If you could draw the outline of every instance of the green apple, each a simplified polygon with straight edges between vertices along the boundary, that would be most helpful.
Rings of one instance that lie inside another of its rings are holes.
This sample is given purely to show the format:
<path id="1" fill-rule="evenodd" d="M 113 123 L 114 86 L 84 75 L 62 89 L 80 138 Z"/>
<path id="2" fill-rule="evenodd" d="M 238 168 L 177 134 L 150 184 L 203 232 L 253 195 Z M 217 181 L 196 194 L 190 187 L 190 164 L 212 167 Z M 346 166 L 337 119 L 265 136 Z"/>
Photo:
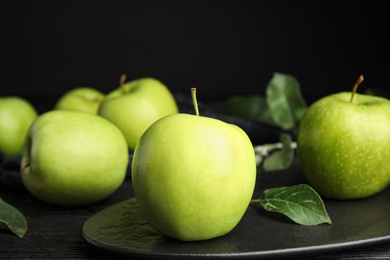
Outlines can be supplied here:
<path id="1" fill-rule="evenodd" d="M 34 120 L 37 118 L 38 114 L 36 110 L 30 102 L 23 98 L 16 96 L 4 96 L 0 98 L 0 151 L 8 157 L 17 157 L 21 156 L 22 151 L 23 143 L 28 131 L 28 129 Z"/>
<path id="2" fill-rule="evenodd" d="M 127 144 L 123 135 L 117 127 L 107 120 L 96 115 L 80 111 L 62 110 L 52 110 L 40 115 L 31 126 L 24 145 L 21 166 L 21 177 L 26 188 L 37 198 L 50 204 L 65 206 L 74 206 L 94 203 L 111 195 L 124 181 L 129 160 Z"/>
<path id="3" fill-rule="evenodd" d="M 102 92 L 96 89 L 89 87 L 79 87 L 70 90 L 64 93 L 57 101 L 53 109 L 60 110 L 71 110 L 82 111 L 94 114 L 96 115 L 101 102 L 105 96 Z"/>
<path id="4" fill-rule="evenodd" d="M 161 233 L 169 237 L 184 241 L 206 240 L 227 234 L 236 226 L 245 213 L 253 195 L 256 177 L 256 165 L 254 149 L 250 140 L 245 132 L 237 126 L 217 119 L 182 113 L 177 113 L 165 117 L 158 120 L 149 127 L 142 136 L 135 150 L 132 163 L 132 183 L 141 214 L 149 224 Z"/>
<path id="5" fill-rule="evenodd" d="M 100 107 L 98 113 L 102 117 L 106 118 L 117 126 L 122 131 L 125 136 L 130 149 L 134 149 L 144 131 L 155 121 L 167 115 L 178 113 L 178 107 L 173 95 L 167 87 L 160 81 L 154 78 L 140 78 L 124 84 L 125 78 L 122 76 L 120 87 L 107 94 Z"/>
<path id="6" fill-rule="evenodd" d="M 357 87 L 363 80 L 362 75 L 357 82 L 352 92 L 342 92 L 323 97 L 310 105 L 300 123 L 297 136 L 297 152 L 302 166 L 302 170 L 308 182 L 317 192 L 325 197 L 336 199 L 358 199 L 365 198 L 378 193 L 387 187 L 390 183 L 390 169 L 389 165 L 390 159 L 390 101 L 384 98 L 361 94 L 355 94 Z"/>

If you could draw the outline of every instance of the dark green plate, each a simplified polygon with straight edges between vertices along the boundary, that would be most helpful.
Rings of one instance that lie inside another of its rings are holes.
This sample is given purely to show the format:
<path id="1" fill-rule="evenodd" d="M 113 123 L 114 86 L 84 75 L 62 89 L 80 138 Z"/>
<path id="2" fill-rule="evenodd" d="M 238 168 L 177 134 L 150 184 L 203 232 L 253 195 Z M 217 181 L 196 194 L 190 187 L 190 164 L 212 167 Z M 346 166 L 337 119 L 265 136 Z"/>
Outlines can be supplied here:
<path id="1" fill-rule="evenodd" d="M 224 236 L 205 241 L 193 242 L 183 242 L 168 238 L 160 234 L 139 217 L 135 198 L 131 198 L 100 211 L 85 222 L 82 229 L 82 236 L 86 242 L 97 248 L 122 256 L 150 259 L 165 258 L 173 259 L 208 258 L 220 259 L 224 258 L 237 259 L 283 257 L 337 251 L 390 241 L 390 187 L 386 190 L 372 197 L 363 200 L 347 201 L 324 200 L 325 206 L 333 223 L 314 226 L 302 226 L 294 223 L 281 214 L 268 212 L 257 205 L 250 205 L 242 220 L 230 233 Z M 264 188 L 277 187 L 305 183 L 298 166 L 287 171 L 271 173 L 260 173 L 254 197 L 258 198 Z"/>

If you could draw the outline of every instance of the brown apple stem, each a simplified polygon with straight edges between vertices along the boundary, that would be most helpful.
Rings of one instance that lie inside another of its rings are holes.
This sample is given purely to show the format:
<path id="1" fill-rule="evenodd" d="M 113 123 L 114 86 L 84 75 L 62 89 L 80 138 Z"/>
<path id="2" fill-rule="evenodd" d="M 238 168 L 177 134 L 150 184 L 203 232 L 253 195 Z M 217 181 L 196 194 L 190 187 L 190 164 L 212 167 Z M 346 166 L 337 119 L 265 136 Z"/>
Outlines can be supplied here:
<path id="1" fill-rule="evenodd" d="M 124 86 L 125 84 L 126 78 L 127 78 L 126 74 L 122 74 L 120 78 L 119 84 L 120 82 L 120 87 L 122 91 L 123 94 L 127 94 L 125 93 L 127 92 Z"/>
<path id="2" fill-rule="evenodd" d="M 25 165 L 22 167 L 22 176 L 26 176 L 27 175 L 26 170 L 30 165 L 29 163 Z"/>
<path id="3" fill-rule="evenodd" d="M 196 88 L 191 88 L 191 95 L 195 111 L 196 115 L 199 116 L 199 111 L 196 95 Z"/>
<path id="4" fill-rule="evenodd" d="M 350 101 L 352 104 L 353 100 L 353 99 L 358 87 L 363 81 L 364 80 L 363 75 L 360 75 L 356 82 L 355 83 L 354 87 L 353 88 L 351 97 Z"/>

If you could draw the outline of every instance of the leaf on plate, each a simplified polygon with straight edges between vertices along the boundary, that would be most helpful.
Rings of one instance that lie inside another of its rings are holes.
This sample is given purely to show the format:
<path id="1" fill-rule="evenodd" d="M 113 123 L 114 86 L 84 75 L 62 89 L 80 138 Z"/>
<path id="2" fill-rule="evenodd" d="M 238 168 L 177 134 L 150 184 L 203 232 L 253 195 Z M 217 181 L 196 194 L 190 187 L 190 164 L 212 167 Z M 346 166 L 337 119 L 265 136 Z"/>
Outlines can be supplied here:
<path id="1" fill-rule="evenodd" d="M 223 105 L 223 112 L 226 114 L 239 117 L 245 119 L 270 125 L 276 125 L 271 115 L 264 97 L 259 95 L 252 95 L 248 96 L 242 95 L 234 96 L 226 100 Z"/>
<path id="2" fill-rule="evenodd" d="M 266 211 L 281 213 L 288 217 L 295 222 L 302 225 L 311 226 L 326 223 L 331 224 L 332 222 L 326 210 L 323 202 L 321 198 L 313 188 L 306 184 L 293 185 L 295 186 L 273 188 L 263 191 L 260 200 L 260 204 Z"/>
<path id="3" fill-rule="evenodd" d="M 296 78 L 290 75 L 279 73 L 274 73 L 274 74 L 268 85 L 266 89 L 266 101 L 269 108 L 274 121 L 285 130 L 289 130 L 296 129 L 300 120 L 307 109 L 307 105 L 301 94 L 300 85 Z"/>
<path id="4" fill-rule="evenodd" d="M 267 157 L 264 159 L 262 167 L 266 172 L 280 170 L 288 169 L 291 165 L 293 161 L 294 157 L 294 150 L 292 147 L 292 139 L 290 135 L 286 134 L 281 134 L 280 139 L 280 140 L 282 144 L 282 148 L 273 152 Z"/>
<path id="5" fill-rule="evenodd" d="M 3 229 L 7 229 L 9 230 L 19 237 L 22 238 L 27 230 L 27 222 L 23 214 L 17 209 L 0 198 L 0 228 Z"/>

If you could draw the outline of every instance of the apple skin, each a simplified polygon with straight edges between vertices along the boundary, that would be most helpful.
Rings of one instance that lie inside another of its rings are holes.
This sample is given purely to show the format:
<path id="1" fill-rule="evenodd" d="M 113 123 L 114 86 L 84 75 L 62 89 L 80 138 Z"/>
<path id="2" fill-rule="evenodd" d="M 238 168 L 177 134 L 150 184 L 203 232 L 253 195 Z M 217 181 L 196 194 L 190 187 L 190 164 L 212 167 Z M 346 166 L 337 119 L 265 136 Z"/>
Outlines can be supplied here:
<path id="1" fill-rule="evenodd" d="M 5 156 L 12 158 L 21 156 L 23 144 L 29 128 L 33 121 L 38 117 L 38 113 L 31 103 L 25 99 L 21 97 L 15 96 L 4 96 L 0 98 L 0 151 L 5 154 Z"/>
<path id="2" fill-rule="evenodd" d="M 250 140 L 242 128 L 211 118 L 180 113 L 167 116 L 157 121 L 146 130 L 135 150 L 132 163 L 132 183 L 141 214 L 155 229 L 169 237 L 184 241 L 205 240 L 224 235 L 231 231 L 238 223 L 244 214 L 253 196 L 256 178 L 256 165 L 254 149 Z"/>
<path id="3" fill-rule="evenodd" d="M 178 113 L 178 107 L 176 101 L 168 88 L 160 81 L 156 79 L 148 77 L 134 80 L 123 85 L 126 91 L 125 95 L 121 88 L 116 89 L 106 95 L 105 99 L 102 102 L 98 112 L 99 115 L 106 118 L 117 126 L 124 134 L 130 149 L 134 149 L 145 130 L 153 123 L 157 120 L 167 115 Z"/>
<path id="4" fill-rule="evenodd" d="M 73 110 L 87 112 L 93 114 L 97 114 L 101 101 L 105 98 L 105 94 L 98 90 L 90 87 L 79 87 L 70 90 L 64 93 L 57 101 L 54 107 L 55 110 Z"/>
<path id="5" fill-rule="evenodd" d="M 309 184 L 320 194 L 327 198 L 340 199 L 358 199 L 365 198 L 378 193 L 387 187 L 390 183 L 390 101 L 384 98 L 360 94 L 355 94 L 353 103 L 350 102 L 351 92 L 343 92 L 324 97 L 313 103 L 307 110 L 300 123 L 297 136 L 297 153 L 301 163 L 303 172 Z"/>
<path id="6" fill-rule="evenodd" d="M 60 110 L 52 110 L 41 115 L 35 120 L 30 129 L 24 145 L 21 166 L 21 177 L 26 188 L 37 198 L 50 204 L 64 206 L 73 206 L 84 205 L 96 202 L 110 196 L 124 181 L 129 160 L 127 144 L 123 135 L 119 129 L 107 120 L 101 117 L 80 111 Z"/>

